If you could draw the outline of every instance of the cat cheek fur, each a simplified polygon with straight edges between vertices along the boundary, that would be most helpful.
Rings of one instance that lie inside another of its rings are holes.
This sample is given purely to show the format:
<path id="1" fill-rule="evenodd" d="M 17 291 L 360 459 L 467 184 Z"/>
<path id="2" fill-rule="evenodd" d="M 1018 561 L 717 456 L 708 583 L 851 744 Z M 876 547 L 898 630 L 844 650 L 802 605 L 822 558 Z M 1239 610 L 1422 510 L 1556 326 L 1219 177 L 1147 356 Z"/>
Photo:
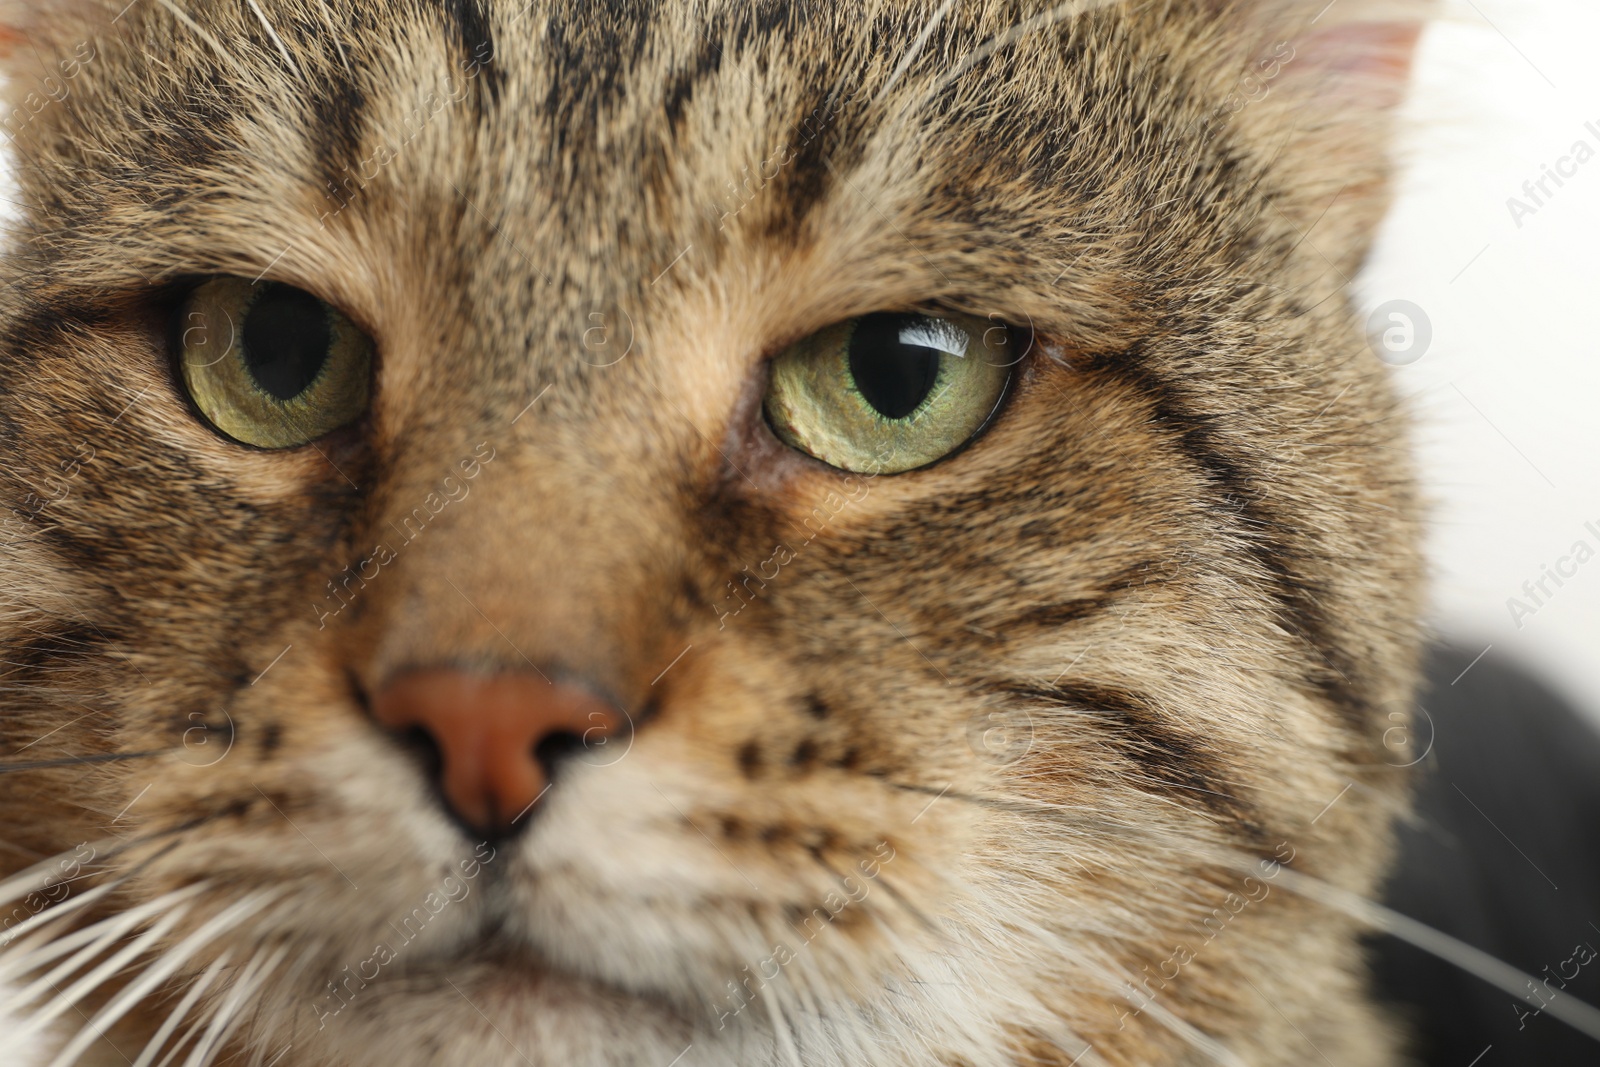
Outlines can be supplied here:
<path id="1" fill-rule="evenodd" d="M 491 1062 L 509 1042 L 543 1064 L 689 1063 L 1005 1067 L 1026 1062 L 1190 1063 L 1204 1034 L 1251 1067 L 1277 1065 L 1308 1036 L 1338 1067 L 1388 1067 L 1397 1044 L 1365 989 L 1353 924 L 1294 895 L 1283 868 L 1367 893 L 1380 877 L 1405 785 L 1383 759 L 1377 713 L 1415 684 L 1421 571 L 1402 410 L 1353 325 L 1335 274 L 1355 274 L 1386 203 L 1386 115 L 1399 98 L 1417 28 L 1397 4 L 1227 0 L 1092 5 L 1072 23 L 1012 33 L 1053 4 L 887 3 L 592 5 L 556 0 L 0 2 L 8 117 L 31 240 L 12 242 L 0 302 L 0 435 L 6 449 L 0 619 L 0 753 L 106 762 L 0 776 L 1 876 L 65 853 L 76 876 L 133 875 L 85 918 L 192 892 L 169 945 L 258 890 L 282 894 L 205 945 L 111 1034 L 137 1049 L 209 965 L 223 990 L 257 980 L 224 1051 L 316 1067 Z M 1038 339 L 999 418 L 961 455 L 907 476 L 843 475 L 784 450 L 747 408 L 765 352 L 855 315 L 931 304 L 1033 326 Z M 358 432 L 275 454 L 236 447 L 197 422 L 174 382 L 156 323 L 166 281 L 219 273 L 287 281 L 334 303 L 372 330 L 380 353 L 372 411 Z M 411 752 L 373 727 L 361 704 L 382 679 L 418 663 L 569 672 L 616 694 L 637 728 L 605 758 L 571 763 L 521 838 L 473 843 L 447 818 Z M 600 368 L 580 356 L 593 314 L 635 329 L 628 357 Z"/>

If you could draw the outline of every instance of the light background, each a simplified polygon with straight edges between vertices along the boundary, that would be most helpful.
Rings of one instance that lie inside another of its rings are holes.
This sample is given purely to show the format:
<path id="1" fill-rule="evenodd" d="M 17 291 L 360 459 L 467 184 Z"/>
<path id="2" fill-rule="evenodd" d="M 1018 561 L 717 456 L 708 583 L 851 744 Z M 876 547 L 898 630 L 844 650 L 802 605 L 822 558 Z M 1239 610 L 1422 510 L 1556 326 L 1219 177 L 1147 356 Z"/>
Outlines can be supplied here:
<path id="1" fill-rule="evenodd" d="M 1360 288 L 1369 307 L 1393 298 L 1413 301 L 1431 318 L 1434 341 L 1422 360 L 1396 370 L 1396 379 L 1421 419 L 1417 443 L 1434 508 L 1429 551 L 1435 565 L 1434 622 L 1441 633 L 1477 654 L 1513 657 L 1532 666 L 1600 720 L 1600 535 L 1584 530 L 1590 520 L 1600 530 L 1600 163 L 1600 70 L 1592 51 L 1600 35 L 1600 6 L 1586 0 L 1453 0 L 1422 42 L 1415 85 L 1397 147 L 1404 168 L 1397 202 Z M 1583 539 L 1597 555 L 1551 594 L 1535 612 L 1514 621 L 1507 601 L 1514 596 L 1535 608 L 1522 589 Z M 1526 198 L 1522 183 L 1539 178 L 1582 139 L 1596 154 L 1559 188 L 1550 180 L 1537 212 L 1514 219 L 1506 201 Z"/>
<path id="2" fill-rule="evenodd" d="M 1397 149 L 1402 172 L 1397 203 L 1359 287 L 1366 307 L 1405 298 L 1423 309 L 1432 324 L 1432 345 L 1418 362 L 1396 369 L 1396 379 L 1419 415 L 1418 452 L 1434 507 L 1429 548 L 1435 569 L 1433 622 L 1440 634 L 1470 649 L 1530 664 L 1600 721 L 1600 536 L 1584 529 L 1589 520 L 1600 530 L 1600 212 L 1600 70 L 1592 51 L 1600 35 L 1600 5 L 1590 0 L 1447 0 L 1443 17 L 1425 35 Z M 1598 555 L 1551 595 L 1519 628 L 1506 603 L 1583 538 Z M 1506 203 L 1582 139 L 1597 153 L 1518 226 Z M 3 1062 L 23 1065 L 28 1057 L 0 1039 Z"/>

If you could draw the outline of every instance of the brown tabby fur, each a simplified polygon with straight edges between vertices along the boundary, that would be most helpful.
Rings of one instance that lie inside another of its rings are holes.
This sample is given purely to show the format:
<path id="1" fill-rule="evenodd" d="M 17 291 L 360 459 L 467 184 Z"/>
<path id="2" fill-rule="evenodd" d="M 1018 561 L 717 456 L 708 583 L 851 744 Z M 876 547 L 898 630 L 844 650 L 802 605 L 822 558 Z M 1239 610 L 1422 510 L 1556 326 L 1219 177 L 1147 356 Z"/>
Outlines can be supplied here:
<path id="1" fill-rule="evenodd" d="M 1395 1037 L 1368 997 L 1354 925 L 1275 881 L 1277 863 L 1364 895 L 1375 890 L 1403 784 L 1382 741 L 1416 674 L 1421 573 L 1404 420 L 1345 295 L 1384 207 L 1386 111 L 1400 95 L 1417 25 L 1381 4 L 1240 0 L 1130 0 L 1066 13 L 1035 0 L 884 0 L 136 0 L 3 4 L 21 209 L 0 300 L 0 484 L 11 522 L 0 545 L 0 874 L 91 844 L 84 886 L 131 874 L 95 917 L 185 886 L 203 887 L 167 944 L 260 887 L 288 892 L 202 951 L 90 1052 L 88 1063 L 131 1061 L 197 972 L 229 950 L 221 995 L 247 962 L 273 962 L 234 1019 L 230 1062 L 311 1065 L 632 1065 L 1395 1064 Z M 765 357 L 846 316 L 909 307 L 953 308 L 1035 331 L 1007 409 L 970 449 L 912 474 L 850 479 L 778 444 L 758 414 Z M 431 663 L 579 678 L 609 694 L 638 724 L 624 757 L 569 767 L 521 837 L 479 851 L 492 859 L 372 981 L 350 977 L 473 853 L 406 752 L 365 717 L 361 700 L 400 668 Z M 264 453 L 226 442 L 194 417 L 166 354 L 175 285 L 213 272 L 285 280 L 335 302 L 375 337 L 381 355 L 371 416 L 313 447 Z M 51 1040 L 64 1043 L 118 985 L 65 1013 Z M 1239 87 L 1285 41 L 1295 53 L 1259 91 Z M 157 755 L 55 768 L 11 765 L 118 753 Z"/>

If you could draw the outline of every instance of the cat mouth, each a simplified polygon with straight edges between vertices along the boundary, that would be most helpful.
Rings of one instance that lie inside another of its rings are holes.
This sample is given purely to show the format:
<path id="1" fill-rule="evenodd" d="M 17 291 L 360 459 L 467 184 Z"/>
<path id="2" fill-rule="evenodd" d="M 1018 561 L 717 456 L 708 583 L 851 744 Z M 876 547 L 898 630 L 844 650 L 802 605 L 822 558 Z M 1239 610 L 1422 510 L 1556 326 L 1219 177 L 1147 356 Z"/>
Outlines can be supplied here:
<path id="1" fill-rule="evenodd" d="M 586 967 L 555 958 L 526 933 L 501 922 L 489 922 L 479 933 L 452 949 L 419 957 L 404 972 L 409 980 L 437 979 L 448 987 L 453 976 L 472 971 L 486 972 L 494 983 L 513 991 L 525 991 L 531 999 L 542 999 L 547 987 L 559 987 L 565 996 L 588 996 L 597 1000 L 655 1003 L 661 1010 L 679 1012 L 665 998 L 637 986 L 625 986 L 604 978 L 597 967 Z"/>
<path id="2" fill-rule="evenodd" d="M 428 953 L 408 959 L 403 955 L 380 950 L 346 970 L 324 988 L 312 1005 L 318 1030 L 362 1007 L 362 1002 L 443 995 L 460 998 L 481 1015 L 489 1004 L 624 1006 L 635 1009 L 648 1004 L 657 1015 L 683 1019 L 682 1011 L 662 999 L 602 981 L 592 975 L 563 967 L 520 938 L 498 938 L 486 933 L 447 952 Z"/>

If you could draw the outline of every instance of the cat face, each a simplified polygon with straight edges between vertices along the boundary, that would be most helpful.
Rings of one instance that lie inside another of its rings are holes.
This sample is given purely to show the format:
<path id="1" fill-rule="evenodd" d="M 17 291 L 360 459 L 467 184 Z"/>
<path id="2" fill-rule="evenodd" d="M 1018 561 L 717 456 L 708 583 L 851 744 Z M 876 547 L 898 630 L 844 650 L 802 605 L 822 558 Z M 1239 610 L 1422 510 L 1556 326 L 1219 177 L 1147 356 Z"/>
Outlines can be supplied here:
<path id="1" fill-rule="evenodd" d="M 1209 1049 L 1263 1064 L 1304 1030 L 1341 1063 L 1386 1063 L 1346 925 L 1274 884 L 1283 864 L 1364 892 L 1381 868 L 1396 774 L 1383 735 L 1414 674 L 1418 571 L 1403 426 L 1343 296 L 1382 205 L 1381 111 L 1397 94 L 1414 28 L 1293 4 L 976 5 L 155 2 L 121 11 L 71 3 L 13 13 L 12 119 L 25 214 L 7 262 L 0 415 L 6 453 L 0 807 L 9 828 L 2 863 L 79 910 L 0 951 L 8 981 L 32 980 L 39 950 L 91 917 L 145 932 L 121 986 L 73 992 L 125 1048 L 164 1048 L 194 1025 L 194 1053 L 301 1064 L 1174 1063 Z"/>

